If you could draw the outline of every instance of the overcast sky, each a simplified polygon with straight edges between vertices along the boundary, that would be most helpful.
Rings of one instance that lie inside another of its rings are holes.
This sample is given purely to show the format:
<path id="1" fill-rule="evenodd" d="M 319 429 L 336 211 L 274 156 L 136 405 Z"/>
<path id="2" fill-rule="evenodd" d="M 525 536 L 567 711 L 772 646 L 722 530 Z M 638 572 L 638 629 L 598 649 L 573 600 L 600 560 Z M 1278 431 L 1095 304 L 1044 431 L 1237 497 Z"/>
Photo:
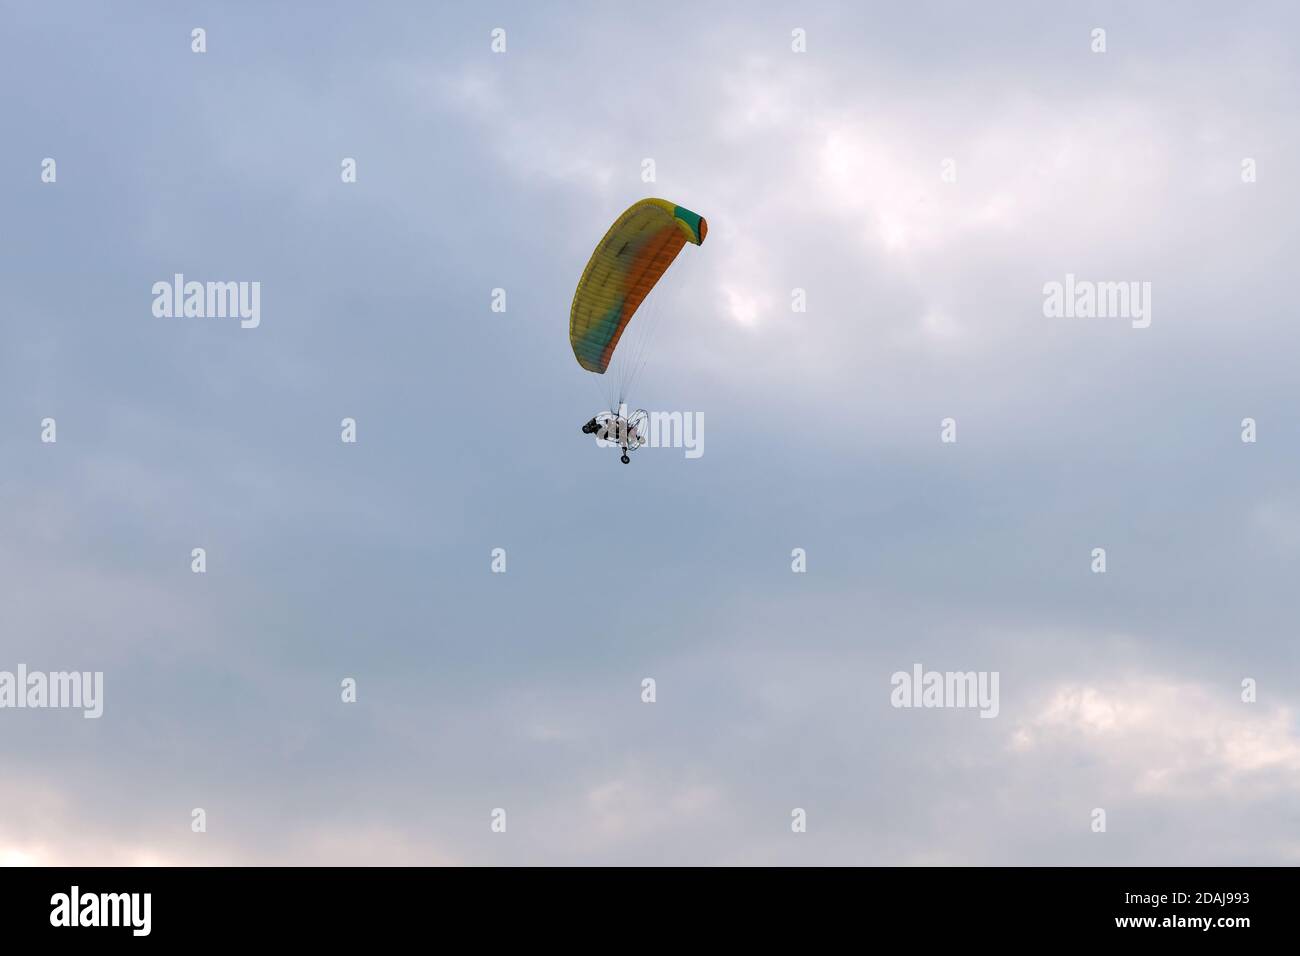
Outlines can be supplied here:
<path id="1" fill-rule="evenodd" d="M 3 3 L 0 36 L 0 292 L 0 670 L 103 671 L 105 712 L 0 709 L 0 863 L 921 864 L 1300 864 L 1300 661 L 1296 649 L 1300 507 L 1295 273 L 1300 19 L 1290 4 L 491 4 Z M 656 294 L 661 323 L 633 404 L 704 416 L 704 455 L 645 448 L 626 466 L 578 432 L 599 401 L 567 342 L 568 304 L 592 248 L 620 211 L 646 195 L 668 198 L 708 218 L 708 240 L 686 248 Z M 261 323 L 154 316 L 152 286 L 178 272 L 190 280 L 261 282 Z M 891 674 L 923 669 L 999 673 L 999 712 L 891 707 Z M 1044 315 L 1044 285 L 1066 279 L 1150 283 L 1150 322 Z M 192 549 L 206 548 L 207 573 L 191 573 Z M 357 443 L 340 441 L 342 419 L 357 420 Z"/>

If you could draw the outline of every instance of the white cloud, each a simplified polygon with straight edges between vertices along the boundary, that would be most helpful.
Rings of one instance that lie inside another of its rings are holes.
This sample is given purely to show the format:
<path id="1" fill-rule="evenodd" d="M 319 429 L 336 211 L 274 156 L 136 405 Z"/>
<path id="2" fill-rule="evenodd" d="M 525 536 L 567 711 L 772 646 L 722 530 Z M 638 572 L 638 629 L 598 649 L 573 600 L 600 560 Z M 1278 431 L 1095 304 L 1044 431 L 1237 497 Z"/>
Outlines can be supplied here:
<path id="1" fill-rule="evenodd" d="M 716 785 L 696 780 L 684 779 L 673 773 L 650 772 L 631 761 L 618 775 L 590 786 L 586 792 L 585 801 L 592 829 L 606 850 L 619 844 L 698 825 L 722 810 L 723 795 Z"/>
<path id="2" fill-rule="evenodd" d="M 36 777 L 8 780 L 0 791 L 0 866 L 133 866 L 296 865 L 459 865 L 461 859 L 431 844 L 424 834 L 380 822 L 351 820 L 346 823 L 310 822 L 289 825 L 268 836 L 230 829 L 217 819 L 208 833 L 193 833 L 189 826 L 189 806 L 178 806 L 173 821 L 160 821 L 149 830 L 132 832 L 80 795 L 73 795 Z"/>
<path id="3" fill-rule="evenodd" d="M 1011 745 L 1016 753 L 1072 763 L 1082 757 L 1100 766 L 1107 777 L 1126 783 L 1136 793 L 1179 799 L 1201 800 L 1206 789 L 1231 792 L 1237 799 L 1247 800 L 1273 790 L 1300 791 L 1300 734 L 1293 709 L 1280 703 L 1241 703 L 1235 681 L 1226 679 L 1221 688 L 1155 677 L 1120 682 L 1063 684 L 1051 691 L 1036 712 L 1016 727 Z"/>

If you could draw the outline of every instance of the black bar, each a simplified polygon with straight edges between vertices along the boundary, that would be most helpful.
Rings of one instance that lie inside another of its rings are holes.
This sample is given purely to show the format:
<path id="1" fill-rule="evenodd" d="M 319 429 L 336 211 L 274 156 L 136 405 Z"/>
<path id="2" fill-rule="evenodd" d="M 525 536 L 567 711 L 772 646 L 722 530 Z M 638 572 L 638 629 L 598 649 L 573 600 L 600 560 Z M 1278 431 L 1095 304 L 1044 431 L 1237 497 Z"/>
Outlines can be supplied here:
<path id="1" fill-rule="evenodd" d="M 414 931 L 475 932 L 483 943 L 516 935 L 537 945 L 598 931 L 611 942 L 659 939 L 665 945 L 685 932 L 761 942 L 787 936 L 793 940 L 832 933 L 875 944 L 900 934 L 924 945 L 940 942 L 1130 939 L 1146 944 L 1211 939 L 1216 945 L 1293 936 L 1298 872 L 1287 868 L 699 869 L 482 869 L 194 868 L 190 869 L 52 868 L 0 871 L 0 919 L 7 941 L 57 942 L 73 933 L 81 944 L 150 939 L 165 943 L 336 942 L 343 938 L 398 942 Z M 104 912 L 119 908 L 119 927 L 53 926 L 69 912 L 74 885 L 85 917 L 101 912 L 101 894 L 149 894 L 148 934 L 143 936 L 143 904 L 131 910 L 115 895 Z M 60 893 L 70 905 L 58 912 Z"/>

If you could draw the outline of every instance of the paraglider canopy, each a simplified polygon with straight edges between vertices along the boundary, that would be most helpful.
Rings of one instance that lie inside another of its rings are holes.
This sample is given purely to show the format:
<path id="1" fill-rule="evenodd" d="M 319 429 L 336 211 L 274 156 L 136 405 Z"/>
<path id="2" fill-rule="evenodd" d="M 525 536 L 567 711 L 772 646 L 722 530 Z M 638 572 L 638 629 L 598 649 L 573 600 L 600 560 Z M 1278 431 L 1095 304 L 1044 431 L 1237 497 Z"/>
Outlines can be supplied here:
<path id="1" fill-rule="evenodd" d="M 696 213 L 663 199 L 649 198 L 637 202 L 620 215 L 596 247 L 577 286 L 571 308 L 570 339 L 577 362 L 588 371 L 604 375 L 628 323 L 687 242 L 700 245 L 707 234 L 707 221 Z"/>

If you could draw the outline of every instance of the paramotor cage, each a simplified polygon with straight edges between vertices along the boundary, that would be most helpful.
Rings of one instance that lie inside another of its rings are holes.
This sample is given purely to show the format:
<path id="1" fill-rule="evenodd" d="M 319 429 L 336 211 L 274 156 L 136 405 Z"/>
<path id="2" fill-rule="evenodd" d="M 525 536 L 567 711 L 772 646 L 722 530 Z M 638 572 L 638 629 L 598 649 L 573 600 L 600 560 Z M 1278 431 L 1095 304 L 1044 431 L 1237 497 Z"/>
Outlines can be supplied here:
<path id="1" fill-rule="evenodd" d="M 644 409 L 638 409 L 624 417 L 613 411 L 606 411 L 595 415 L 598 427 L 597 438 L 628 451 L 636 450 L 647 443 L 649 435 L 649 415 Z"/>

